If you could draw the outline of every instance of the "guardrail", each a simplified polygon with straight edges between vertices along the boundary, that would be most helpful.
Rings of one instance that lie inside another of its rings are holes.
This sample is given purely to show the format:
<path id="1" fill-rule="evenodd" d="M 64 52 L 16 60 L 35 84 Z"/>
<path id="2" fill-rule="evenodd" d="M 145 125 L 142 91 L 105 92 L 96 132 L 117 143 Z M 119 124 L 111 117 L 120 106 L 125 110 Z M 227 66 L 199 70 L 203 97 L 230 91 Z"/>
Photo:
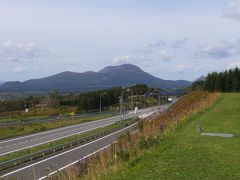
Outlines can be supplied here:
<path id="1" fill-rule="evenodd" d="M 107 112 L 100 114 L 101 113 L 81 114 L 77 115 L 70 117 L 72 116 L 56 116 L 51 118 L 33 119 L 23 119 L 15 120 L 3 121 L 3 123 L 0 122 L 0 127 L 8 127 L 20 125 L 31 124 L 45 122 L 57 121 L 73 119 L 77 119 L 91 117 L 95 117 L 101 115 L 117 115 L 120 113 L 116 112 Z"/>
<path id="2" fill-rule="evenodd" d="M 132 120 L 134 121 L 128 121 L 130 122 L 112 129 L 104 131 L 103 132 L 94 134 L 85 138 L 83 138 L 73 141 L 51 148 L 47 149 L 22 157 L 18 158 L 5 162 L 0 163 L 0 172 L 7 170 L 32 161 L 41 158 L 58 153 L 67 149 L 72 148 L 76 146 L 82 145 L 93 140 L 95 140 L 99 138 L 107 135 L 117 131 L 124 128 L 124 127 L 128 126 L 137 122 L 137 120 Z M 127 121 L 129 120 L 125 120 L 123 121 Z"/>
<path id="3" fill-rule="evenodd" d="M 95 117 L 101 115 L 119 115 L 119 112 L 115 112 L 110 111 L 101 113 L 98 112 L 94 113 L 78 114 L 72 117 L 70 116 L 57 116 L 49 118 L 33 119 L 24 119 L 4 121 L 0 121 L 0 128 L 7 127 L 9 127 L 21 125 L 32 124 L 46 122 L 51 122 L 65 120 L 77 119 L 89 117 Z M 123 112 L 127 114 L 128 113 L 132 111 L 130 111 Z M 155 107 L 154 105 L 153 107 Z"/>
<path id="4" fill-rule="evenodd" d="M 185 96 L 186 95 L 179 97 L 178 99 L 173 102 L 171 106 L 169 106 L 169 108 L 165 111 L 168 112 L 169 112 L 173 109 L 179 104 L 182 102 Z"/>

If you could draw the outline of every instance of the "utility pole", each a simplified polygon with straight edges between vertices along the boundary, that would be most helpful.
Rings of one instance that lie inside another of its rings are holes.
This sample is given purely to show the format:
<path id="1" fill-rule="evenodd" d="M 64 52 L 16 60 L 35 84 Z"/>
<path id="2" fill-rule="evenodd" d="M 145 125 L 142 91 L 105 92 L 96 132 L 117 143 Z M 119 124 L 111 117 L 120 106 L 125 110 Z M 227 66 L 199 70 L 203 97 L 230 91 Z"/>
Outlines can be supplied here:
<path id="1" fill-rule="evenodd" d="M 24 105 L 25 111 L 26 113 L 27 105 L 26 99 Z"/>
<path id="2" fill-rule="evenodd" d="M 158 99 L 157 100 L 158 102 L 157 103 L 159 107 L 160 103 L 160 91 L 161 93 L 160 89 L 155 89 L 155 92 L 158 94 L 156 94 Z"/>
<path id="3" fill-rule="evenodd" d="M 102 104 L 101 100 L 101 96 L 102 96 L 100 93 L 100 102 L 99 109 L 100 115 L 102 110 L 101 107 L 101 102 Z"/>
<path id="4" fill-rule="evenodd" d="M 164 104 L 166 104 L 166 93 L 164 91 L 163 95 L 164 93 Z"/>
<path id="5" fill-rule="evenodd" d="M 133 91 L 130 89 L 126 90 L 129 92 L 130 90 L 131 94 L 131 110 L 133 110 Z"/>
<path id="6" fill-rule="evenodd" d="M 121 94 L 119 98 L 120 107 L 120 111 L 121 119 L 124 119 L 124 105 L 123 92 L 121 92 Z"/>
<path id="7" fill-rule="evenodd" d="M 146 93 L 144 93 L 144 106 L 146 109 Z"/>
<path id="8" fill-rule="evenodd" d="M 108 94 L 105 92 L 102 94 L 100 94 L 99 107 L 99 111 L 101 115 L 102 112 L 102 96 Z"/>

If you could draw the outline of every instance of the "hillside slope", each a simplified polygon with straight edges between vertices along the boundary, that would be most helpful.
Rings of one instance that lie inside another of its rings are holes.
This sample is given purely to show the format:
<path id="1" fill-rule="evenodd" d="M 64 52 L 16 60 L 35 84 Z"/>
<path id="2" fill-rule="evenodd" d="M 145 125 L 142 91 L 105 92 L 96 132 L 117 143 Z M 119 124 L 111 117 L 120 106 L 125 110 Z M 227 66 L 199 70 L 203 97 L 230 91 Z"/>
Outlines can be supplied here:
<path id="1" fill-rule="evenodd" d="M 191 83 L 187 81 L 181 80 L 175 81 L 163 80 L 153 76 L 145 72 L 138 67 L 134 65 L 130 64 L 125 64 L 118 66 L 109 66 L 97 72 L 93 72 L 77 73 L 68 71 L 51 76 L 45 78 L 37 79 L 30 80 L 22 82 L 7 82 L 0 86 L 0 91 L 43 91 L 56 90 L 64 92 L 75 91 L 89 91 L 110 88 L 112 87 L 129 86 L 141 83 L 146 84 L 152 87 L 162 88 L 166 89 L 181 88 L 189 86 Z"/>
<path id="2" fill-rule="evenodd" d="M 161 140 L 160 144 L 150 148 L 140 157 L 138 159 L 133 166 L 126 166 L 120 169 L 117 173 L 109 174 L 102 179 L 109 179 L 108 176 L 112 179 L 191 179 L 240 179 L 240 158 L 239 154 L 240 144 L 240 123 L 239 119 L 240 115 L 240 94 L 235 94 L 225 94 L 218 100 L 207 110 L 194 116 L 191 121 L 184 124 L 165 138 Z M 196 130 L 197 125 L 202 125 L 204 131 L 209 132 L 219 132 L 232 133 L 236 136 L 233 138 L 205 137 L 200 135 Z"/>

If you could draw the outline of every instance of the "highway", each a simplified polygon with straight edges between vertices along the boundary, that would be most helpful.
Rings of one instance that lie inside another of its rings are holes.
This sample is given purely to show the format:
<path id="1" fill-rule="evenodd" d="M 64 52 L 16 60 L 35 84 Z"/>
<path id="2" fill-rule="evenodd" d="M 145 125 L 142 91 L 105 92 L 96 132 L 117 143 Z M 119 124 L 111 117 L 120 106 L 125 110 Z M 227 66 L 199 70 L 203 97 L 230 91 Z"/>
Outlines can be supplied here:
<path id="1" fill-rule="evenodd" d="M 26 149 L 28 149 L 44 144 L 60 139 L 64 138 L 78 134 L 92 130 L 110 125 L 120 120 L 121 120 L 121 115 L 113 117 L 104 119 L 86 123 L 70 126 L 65 127 L 34 134 L 15 138 L 10 139 L 2 141 L 0 141 L 0 156 Z M 152 107 L 148 108 L 139 110 L 137 116 L 140 116 L 149 112 L 153 112 L 159 109 L 159 107 Z M 129 113 L 124 115 L 124 119 L 133 118 L 131 117 L 136 117 L 136 116 L 133 111 Z M 166 108 L 166 104 L 160 107 L 162 109 Z"/>
<path id="2" fill-rule="evenodd" d="M 66 168 L 67 167 L 77 163 L 77 162 L 82 161 L 87 157 L 102 149 L 109 147 L 113 143 L 115 142 L 120 135 L 125 133 L 128 131 L 133 131 L 137 128 L 137 123 L 134 124 L 116 132 L 110 134 L 101 138 L 80 146 L 74 148 L 44 159 L 40 160 L 19 168 L 11 171 L 1 176 L 4 179 L 24 179 L 28 180 L 33 179 L 40 179 L 40 180 L 45 178 L 49 175 L 55 174 L 56 172 Z M 149 113 L 149 118 L 160 112 L 158 107 L 153 108 L 145 109 L 141 111 L 141 115 L 146 115 L 143 117 L 147 117 L 146 114 Z M 166 106 L 161 106 L 160 111 L 164 111 L 169 105 L 164 105 Z M 119 116 L 113 118 L 115 121 L 119 120 Z M 133 113 L 126 115 L 128 117 L 132 117 Z M 112 118 L 107 118 L 111 122 Z M 101 120 L 104 122 L 107 120 Z"/>

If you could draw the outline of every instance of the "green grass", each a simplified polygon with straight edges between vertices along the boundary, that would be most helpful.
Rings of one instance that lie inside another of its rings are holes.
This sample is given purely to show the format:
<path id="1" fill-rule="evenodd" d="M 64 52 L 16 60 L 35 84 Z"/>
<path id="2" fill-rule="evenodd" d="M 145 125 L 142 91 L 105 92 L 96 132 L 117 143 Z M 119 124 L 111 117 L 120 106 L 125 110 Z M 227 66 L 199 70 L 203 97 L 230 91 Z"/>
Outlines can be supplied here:
<path id="1" fill-rule="evenodd" d="M 13 137 L 35 133 L 51 129 L 63 127 L 71 125 L 74 125 L 92 121 L 98 120 L 110 117 L 113 116 L 110 114 L 103 114 L 105 115 L 101 115 L 92 117 L 88 117 L 77 119 L 72 119 L 57 121 L 54 122 L 54 121 L 49 122 L 32 124 L 26 125 L 22 125 L 10 127 L 6 127 L 0 128 L 0 139 L 4 139 L 8 138 Z"/>
<path id="2" fill-rule="evenodd" d="M 22 119 L 27 120 L 31 119 L 32 120 L 36 120 L 44 118 L 48 118 L 50 116 L 46 115 L 38 115 L 36 116 L 22 117 L 11 117 L 11 116 L 8 118 L 0 118 L 0 122 L 3 123 L 13 121 L 19 121 L 20 120 L 21 122 Z"/>
<path id="3" fill-rule="evenodd" d="M 90 136 L 94 134 L 98 133 L 115 128 L 119 126 L 120 125 L 124 125 L 129 122 L 133 121 L 133 119 L 129 119 L 129 120 L 122 121 L 121 124 L 117 123 L 101 128 L 100 128 L 90 131 L 77 135 L 76 135 L 62 139 L 55 141 L 42 145 L 35 147 L 31 149 L 24 150 L 5 155 L 0 157 L 0 163 L 3 162 L 4 162 L 21 157 L 46 149 L 50 148 L 73 141 L 86 137 Z"/>
<path id="4" fill-rule="evenodd" d="M 233 93 L 231 94 L 225 94 L 210 107 L 204 111 L 197 114 L 186 122 L 180 125 L 176 130 L 160 141 L 160 143 L 145 151 L 141 157 L 136 157 L 138 159 L 134 165 L 130 167 L 128 163 L 123 165 L 117 173 L 109 173 L 102 179 L 155 179 L 200 179 L 198 180 L 207 179 L 211 180 L 216 179 L 240 179 L 240 94 Z M 236 136 L 233 138 L 209 137 L 201 136 L 196 130 L 197 125 L 202 125 L 204 131 L 209 132 L 221 132 L 232 133 Z"/>

